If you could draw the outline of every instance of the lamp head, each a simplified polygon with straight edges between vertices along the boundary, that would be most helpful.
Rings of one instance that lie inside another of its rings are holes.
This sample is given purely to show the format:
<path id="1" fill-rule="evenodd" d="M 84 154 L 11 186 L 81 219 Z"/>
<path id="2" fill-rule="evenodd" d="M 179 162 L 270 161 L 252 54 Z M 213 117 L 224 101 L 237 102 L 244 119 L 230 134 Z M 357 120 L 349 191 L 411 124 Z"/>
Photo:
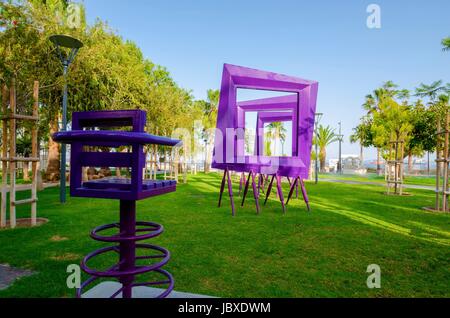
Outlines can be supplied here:
<path id="1" fill-rule="evenodd" d="M 56 45 L 57 46 L 72 49 L 79 49 L 83 47 L 83 43 L 77 39 L 74 38 L 66 35 L 53 35 L 49 37 L 50 41 Z"/>

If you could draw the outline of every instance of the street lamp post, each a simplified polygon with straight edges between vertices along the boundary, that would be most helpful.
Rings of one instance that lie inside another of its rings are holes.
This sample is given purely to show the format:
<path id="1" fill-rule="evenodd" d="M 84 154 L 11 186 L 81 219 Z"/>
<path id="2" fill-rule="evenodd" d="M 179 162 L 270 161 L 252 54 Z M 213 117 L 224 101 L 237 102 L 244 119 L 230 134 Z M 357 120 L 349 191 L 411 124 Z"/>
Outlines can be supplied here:
<path id="1" fill-rule="evenodd" d="M 63 94 L 62 117 L 62 126 L 61 131 L 67 131 L 67 104 L 68 100 L 67 85 L 67 77 L 69 68 L 78 53 L 79 49 L 83 47 L 83 43 L 76 39 L 69 36 L 63 35 L 52 35 L 49 39 L 56 47 L 59 58 L 61 60 L 63 67 L 64 83 Z M 61 148 L 60 179 L 60 202 L 65 204 L 66 200 L 66 145 L 62 143 Z M 67 55 L 63 51 L 63 49 L 68 49 Z"/>
<path id="2" fill-rule="evenodd" d="M 318 184 L 319 172 L 319 167 L 318 140 L 318 126 L 323 115 L 323 113 L 316 113 L 315 118 L 315 155 L 316 153 L 315 160 L 315 184 Z"/>

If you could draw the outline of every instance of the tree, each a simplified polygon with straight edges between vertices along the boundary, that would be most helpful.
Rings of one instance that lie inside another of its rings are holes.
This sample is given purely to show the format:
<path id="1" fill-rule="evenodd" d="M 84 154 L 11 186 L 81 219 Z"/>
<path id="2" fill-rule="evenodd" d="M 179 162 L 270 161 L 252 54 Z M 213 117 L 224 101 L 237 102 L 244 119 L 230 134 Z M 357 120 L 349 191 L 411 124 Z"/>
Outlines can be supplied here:
<path id="1" fill-rule="evenodd" d="M 284 155 L 284 144 L 286 140 L 286 137 L 287 131 L 282 122 L 273 122 L 268 125 L 268 134 L 270 137 L 274 142 L 274 149 L 273 154 L 277 154 L 277 142 L 278 138 L 281 142 L 282 146 L 282 155 Z"/>
<path id="2" fill-rule="evenodd" d="M 215 90 L 209 89 L 207 92 L 207 101 L 202 104 L 204 108 L 203 111 L 203 116 L 204 136 L 203 136 L 205 143 L 205 172 L 209 173 L 212 160 L 212 144 L 214 140 L 214 135 L 211 129 L 215 128 L 218 109 L 219 100 L 220 96 L 220 90 Z"/>
<path id="3" fill-rule="evenodd" d="M 433 103 L 439 95 L 440 92 L 445 91 L 445 86 L 443 86 L 443 82 L 442 80 L 438 80 L 428 85 L 421 83 L 419 87 L 417 89 L 416 87 L 416 92 L 415 96 L 422 98 L 429 98 L 430 102 Z"/>
<path id="4" fill-rule="evenodd" d="M 408 106 L 399 104 L 394 98 L 385 96 L 380 103 L 380 110 L 375 114 L 374 114 L 372 127 L 373 139 L 375 145 L 381 149 L 388 151 L 391 142 L 402 142 L 407 147 L 411 138 L 411 133 L 413 129 L 413 125 L 411 123 L 411 114 Z"/>
<path id="5" fill-rule="evenodd" d="M 25 158 L 29 158 L 31 156 L 32 150 L 32 142 L 30 134 L 28 133 L 23 129 L 19 129 L 18 132 L 18 137 L 16 143 L 16 150 L 17 154 Z M 24 162 L 22 163 L 23 167 L 23 177 L 24 181 L 29 181 L 29 164 L 28 162 Z"/>
<path id="6" fill-rule="evenodd" d="M 7 27 L 0 28 L 0 83 L 8 83 L 14 76 L 17 82 L 27 85 L 34 80 L 39 80 L 41 89 L 40 94 L 40 125 L 39 136 L 47 142 L 49 149 L 49 163 L 46 174 L 59 174 L 59 145 L 53 142 L 51 135 L 58 130 L 63 86 L 62 67 L 54 47 L 47 38 L 53 34 L 68 34 L 79 39 L 85 44 L 70 70 L 68 80 L 69 99 L 68 118 L 75 111 L 133 108 L 146 110 L 148 117 L 148 130 L 170 136 L 176 127 L 191 127 L 195 116 L 200 116 L 198 112 L 194 112 L 193 99 L 190 92 L 177 86 L 166 69 L 145 59 L 140 49 L 132 41 L 125 41 L 109 28 L 107 24 L 99 20 L 91 25 L 86 24 L 84 7 L 82 5 L 80 25 L 76 28 L 71 28 L 64 21 L 64 11 L 69 1 L 57 0 L 48 1 L 38 0 L 18 0 L 13 2 L 1 3 L 0 7 L 6 12 L 0 20 Z"/>
<path id="7" fill-rule="evenodd" d="M 316 142 L 319 147 L 319 157 L 321 173 L 325 171 L 326 161 L 327 152 L 326 149 L 329 145 L 339 140 L 337 134 L 336 134 L 334 129 L 333 129 L 329 126 L 324 127 L 323 125 L 319 125 L 318 132 L 314 142 L 316 145 Z"/>
<path id="8" fill-rule="evenodd" d="M 354 133 L 350 136 L 350 142 L 353 143 L 359 142 L 360 146 L 360 156 L 361 166 L 364 162 L 364 148 L 369 147 L 373 145 L 373 137 L 371 129 L 372 123 L 370 116 L 366 116 L 361 119 L 361 123 L 355 128 L 353 130 Z"/>
<path id="9" fill-rule="evenodd" d="M 450 51 L 450 37 L 447 37 L 443 39 L 441 45 L 442 43 L 443 50 L 446 51 Z"/>

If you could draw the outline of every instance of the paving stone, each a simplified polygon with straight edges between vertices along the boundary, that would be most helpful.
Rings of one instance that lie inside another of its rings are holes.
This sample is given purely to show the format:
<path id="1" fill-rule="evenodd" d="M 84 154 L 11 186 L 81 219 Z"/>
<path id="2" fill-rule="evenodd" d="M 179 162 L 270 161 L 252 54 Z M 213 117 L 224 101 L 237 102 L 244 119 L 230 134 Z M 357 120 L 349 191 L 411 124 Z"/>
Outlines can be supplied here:
<path id="1" fill-rule="evenodd" d="M 0 290 L 4 290 L 6 289 L 12 285 L 16 279 L 18 279 L 22 277 L 30 276 L 34 274 L 34 272 L 27 270 L 15 268 L 13 268 L 7 265 L 1 265 L 0 263 Z"/>

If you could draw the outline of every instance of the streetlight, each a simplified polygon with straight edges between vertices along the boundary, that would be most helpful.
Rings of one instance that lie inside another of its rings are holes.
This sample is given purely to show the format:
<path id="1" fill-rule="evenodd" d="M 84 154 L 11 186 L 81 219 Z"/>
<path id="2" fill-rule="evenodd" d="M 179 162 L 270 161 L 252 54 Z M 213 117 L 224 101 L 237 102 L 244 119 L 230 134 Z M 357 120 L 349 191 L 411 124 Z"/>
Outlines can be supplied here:
<path id="1" fill-rule="evenodd" d="M 76 39 L 66 35 L 52 35 L 49 39 L 56 47 L 59 58 L 63 64 L 64 70 L 63 72 L 64 76 L 63 103 L 62 108 L 63 109 L 62 116 L 62 131 L 67 131 L 67 80 L 68 70 L 70 66 L 74 60 L 79 50 L 79 49 L 83 47 L 83 43 Z M 66 200 L 66 180 L 65 176 L 66 174 L 66 145 L 62 143 L 61 148 L 60 180 L 60 202 L 65 204 Z M 67 49 L 67 52 L 63 52 L 62 48 Z"/>
<path id="2" fill-rule="evenodd" d="M 342 166 L 342 144 L 344 135 L 342 133 L 342 124 L 343 123 L 339 122 L 339 133 L 338 137 L 339 143 L 339 156 L 338 169 L 338 173 L 341 174 L 343 173 Z"/>
<path id="3" fill-rule="evenodd" d="M 316 156 L 315 161 L 315 184 L 318 184 L 319 172 L 319 163 L 318 158 L 319 160 L 318 147 L 318 127 L 321 120 L 323 116 L 323 113 L 316 113 L 315 116 L 315 152 Z"/>

